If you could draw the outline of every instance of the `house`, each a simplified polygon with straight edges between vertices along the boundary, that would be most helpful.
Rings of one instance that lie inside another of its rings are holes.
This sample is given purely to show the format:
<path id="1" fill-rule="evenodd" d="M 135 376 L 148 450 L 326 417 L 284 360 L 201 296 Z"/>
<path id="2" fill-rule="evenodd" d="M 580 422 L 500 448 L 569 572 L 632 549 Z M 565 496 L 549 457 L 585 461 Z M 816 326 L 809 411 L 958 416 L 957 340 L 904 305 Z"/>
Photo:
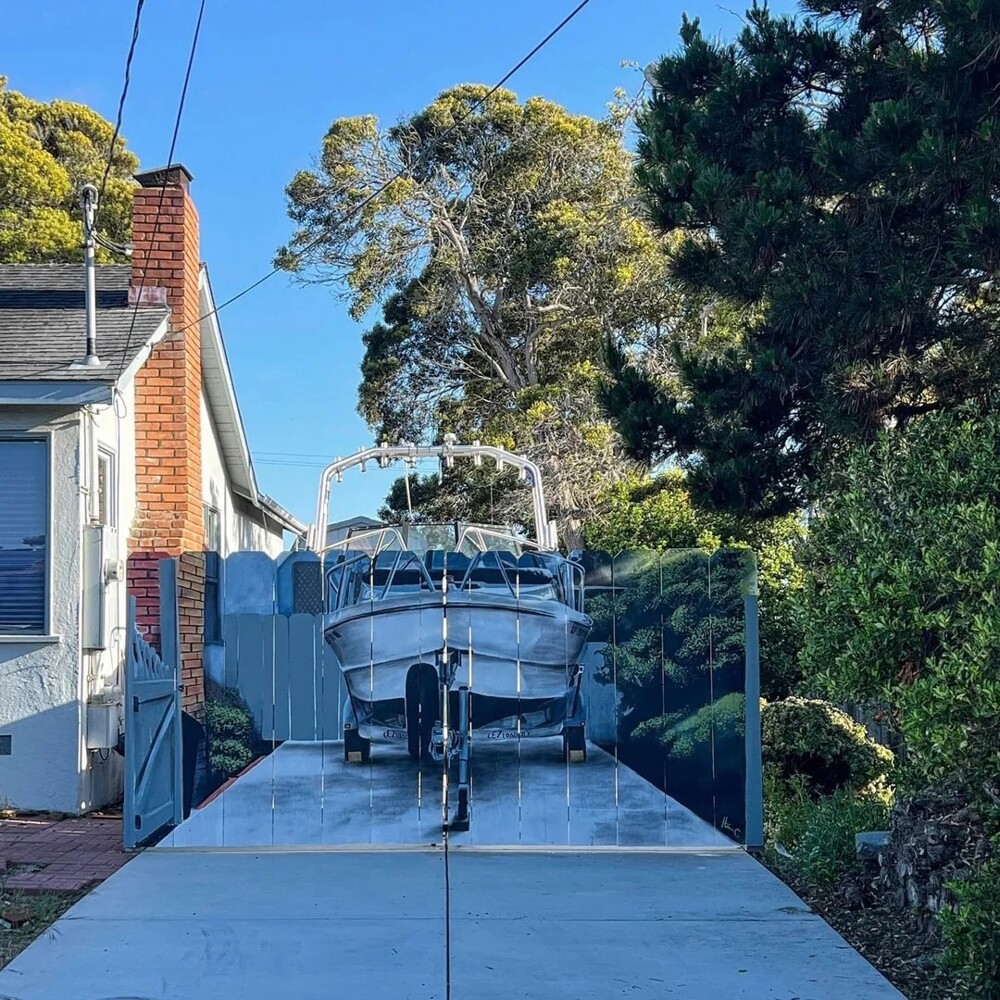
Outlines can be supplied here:
<path id="1" fill-rule="evenodd" d="M 326 533 L 326 545 L 330 546 L 344 541 L 352 532 L 356 534 L 368 530 L 374 530 L 382 526 L 383 522 L 364 515 L 360 515 L 335 522 L 328 523 Z"/>
<path id="2" fill-rule="evenodd" d="M 79 813 L 104 805 L 121 795 L 121 758 L 115 753 L 126 643 L 127 593 L 136 597 L 139 627 L 154 646 L 159 642 L 158 560 L 178 556 L 180 650 L 184 709 L 197 716 L 204 698 L 203 660 L 221 640 L 218 569 L 222 558 L 236 551 L 259 550 L 276 556 L 285 546 L 286 533 L 301 534 L 302 524 L 258 489 L 207 273 L 199 257 L 198 217 L 189 194 L 191 175 L 180 164 L 136 176 L 132 265 L 97 267 L 97 366 L 80 365 L 86 346 L 83 265 L 0 265 L 0 801 L 17 808 Z"/>

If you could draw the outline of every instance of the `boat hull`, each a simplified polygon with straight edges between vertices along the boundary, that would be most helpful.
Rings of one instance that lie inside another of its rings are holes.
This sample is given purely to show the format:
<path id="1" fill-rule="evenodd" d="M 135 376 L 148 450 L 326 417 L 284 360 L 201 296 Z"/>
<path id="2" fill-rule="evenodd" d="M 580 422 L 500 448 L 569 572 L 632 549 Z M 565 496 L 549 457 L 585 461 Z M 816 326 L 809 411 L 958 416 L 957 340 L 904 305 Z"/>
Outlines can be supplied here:
<path id="1" fill-rule="evenodd" d="M 466 686 L 476 694 L 496 698 L 546 699 L 564 696 L 575 680 L 580 654 L 593 624 L 587 616 L 555 601 L 519 601 L 507 595 L 466 593 L 443 595 L 422 593 L 415 595 L 399 595 L 329 613 L 324 620 L 324 636 L 338 659 L 352 697 L 365 702 L 381 702 L 405 697 L 407 672 L 417 663 L 435 664 L 442 649 L 462 654 L 451 687 Z"/>

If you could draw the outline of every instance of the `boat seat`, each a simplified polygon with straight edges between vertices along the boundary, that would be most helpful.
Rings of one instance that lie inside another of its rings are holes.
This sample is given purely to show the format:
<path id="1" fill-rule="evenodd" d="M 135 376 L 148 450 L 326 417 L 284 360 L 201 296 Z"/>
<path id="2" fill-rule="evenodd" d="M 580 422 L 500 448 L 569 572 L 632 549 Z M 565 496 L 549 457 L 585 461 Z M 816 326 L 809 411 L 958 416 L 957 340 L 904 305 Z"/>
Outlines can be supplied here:
<path id="1" fill-rule="evenodd" d="M 534 551 L 524 551 L 517 561 L 518 566 L 522 567 L 533 568 L 545 565 L 546 556 Z"/>
<path id="2" fill-rule="evenodd" d="M 393 590 L 397 588 L 418 588 L 426 582 L 419 557 L 412 551 L 399 551 L 393 550 L 379 553 L 375 558 L 370 580 L 375 588 L 384 588 L 389 582 L 391 578 Z"/>
<path id="3" fill-rule="evenodd" d="M 435 550 L 428 550 L 425 556 L 425 564 L 433 581 L 438 585 L 445 572 L 447 566 L 447 575 L 453 579 L 459 581 L 464 578 L 471 561 L 466 554 L 450 550 L 439 549 Z"/>
<path id="4" fill-rule="evenodd" d="M 551 565 L 551 557 L 534 552 L 525 552 L 519 557 L 517 565 L 517 575 L 522 585 L 542 585 L 552 583 L 557 576 Z"/>
<path id="5" fill-rule="evenodd" d="M 368 558 L 368 553 L 360 549 L 346 549 L 337 551 L 331 551 L 326 554 L 325 561 L 328 566 L 341 564 L 355 559 L 358 557 L 363 557 Z"/>
<path id="6" fill-rule="evenodd" d="M 468 576 L 469 583 L 474 586 L 503 586 L 512 585 L 516 566 L 516 559 L 511 552 L 490 550 L 480 555 L 476 560 Z"/>
<path id="7" fill-rule="evenodd" d="M 554 583 L 554 575 L 549 570 L 542 568 L 528 568 L 518 567 L 512 575 L 512 579 L 516 586 L 518 581 L 522 587 L 531 586 L 540 586 Z"/>

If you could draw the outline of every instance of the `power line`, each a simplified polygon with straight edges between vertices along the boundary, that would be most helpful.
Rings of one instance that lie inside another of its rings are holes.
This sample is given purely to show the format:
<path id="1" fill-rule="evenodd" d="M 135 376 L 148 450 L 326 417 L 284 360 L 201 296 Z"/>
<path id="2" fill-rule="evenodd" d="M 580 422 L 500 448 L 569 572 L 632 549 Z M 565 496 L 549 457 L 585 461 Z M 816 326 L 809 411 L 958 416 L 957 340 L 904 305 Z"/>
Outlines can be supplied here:
<path id="1" fill-rule="evenodd" d="M 119 100 L 115 124 L 109 148 L 108 157 L 99 191 L 97 203 L 97 218 L 95 218 L 95 229 L 99 221 L 99 216 L 107 183 L 113 162 L 115 150 L 115 144 L 120 134 L 124 110 L 130 84 L 132 62 L 135 54 L 140 31 L 140 21 L 145 0 L 137 0 L 131 40 L 126 58 L 123 85 Z"/>
<path id="2" fill-rule="evenodd" d="M 482 97 L 471 105 L 467 112 L 435 138 L 417 159 L 410 169 L 415 168 L 441 141 L 475 112 L 498 90 L 502 87 L 589 4 L 590 0 L 582 0 L 575 8 L 523 57 Z M 243 297 L 277 274 L 283 268 L 275 267 L 268 272 L 185 327 L 180 332 L 214 315 Z M 333 224 L 342 225 L 374 201 L 389 187 L 407 173 L 405 166 Z M 292 260 L 298 260 L 321 243 L 323 239 L 321 235 L 290 256 Z"/>
<path id="3" fill-rule="evenodd" d="M 175 150 L 186 100 L 187 93 L 200 33 L 206 0 L 201 0 L 176 115 L 170 147 L 166 163 L 168 169 L 173 163 Z M 132 338 L 139 309 L 142 293 L 145 286 L 145 277 L 149 264 L 148 255 L 141 280 L 136 294 L 134 307 L 128 333 L 122 355 L 121 367 L 124 368 Z M 155 215 L 150 243 L 151 248 L 155 244 L 168 178 L 165 170 Z"/>

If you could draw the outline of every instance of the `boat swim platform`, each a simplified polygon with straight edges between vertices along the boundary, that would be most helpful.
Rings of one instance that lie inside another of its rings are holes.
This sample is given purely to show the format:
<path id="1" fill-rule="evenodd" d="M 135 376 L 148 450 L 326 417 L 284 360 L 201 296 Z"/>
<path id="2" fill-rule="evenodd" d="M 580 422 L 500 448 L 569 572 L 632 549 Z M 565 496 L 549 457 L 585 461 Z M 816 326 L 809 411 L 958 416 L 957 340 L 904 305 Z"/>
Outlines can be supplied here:
<path id="1" fill-rule="evenodd" d="M 429 760 L 418 765 L 400 744 L 373 744 L 369 764 L 345 763 L 342 741 L 288 741 L 253 766 L 161 840 L 155 849 L 438 849 L 442 843 L 442 764 Z M 586 762 L 567 764 L 562 760 L 562 737 L 517 741 L 475 741 L 472 757 L 472 813 L 469 831 L 448 833 L 449 847 L 458 849 L 739 850 L 739 845 L 590 742 Z M 450 812 L 453 816 L 457 794 L 456 767 L 451 767 Z"/>

